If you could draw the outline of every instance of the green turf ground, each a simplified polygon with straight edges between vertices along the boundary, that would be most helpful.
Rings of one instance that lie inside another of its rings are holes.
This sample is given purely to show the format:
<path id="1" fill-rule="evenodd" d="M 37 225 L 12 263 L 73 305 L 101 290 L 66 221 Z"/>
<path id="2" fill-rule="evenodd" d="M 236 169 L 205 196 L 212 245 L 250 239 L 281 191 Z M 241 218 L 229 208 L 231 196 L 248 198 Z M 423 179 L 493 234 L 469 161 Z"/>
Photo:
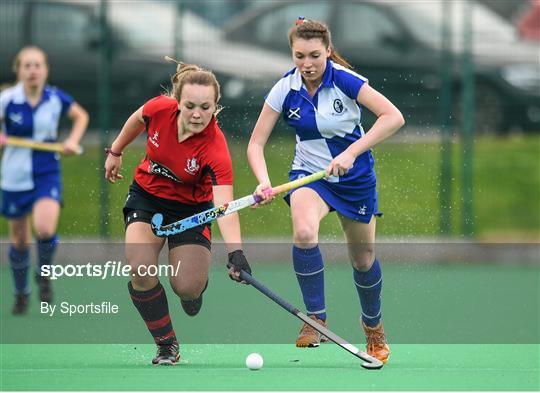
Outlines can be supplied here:
<path id="1" fill-rule="evenodd" d="M 244 391 L 258 390 L 357 391 L 400 390 L 427 391 L 442 390 L 462 391 L 481 390 L 533 391 L 539 389 L 538 345 L 393 345 L 391 362 L 380 371 L 368 371 L 361 368 L 359 360 L 332 344 L 326 344 L 316 349 L 298 349 L 291 345 L 278 344 L 228 345 L 183 345 L 181 364 L 171 367 L 158 367 L 147 364 L 154 354 L 153 345 L 5 345 L 1 347 L 2 373 L 2 390 L 89 391 L 100 390 L 161 391 L 201 390 L 205 391 L 220 390 Z M 244 365 L 245 357 L 252 352 L 259 352 L 264 357 L 265 365 L 260 371 L 250 371 Z"/>
<path id="2" fill-rule="evenodd" d="M 203 309 L 196 318 L 187 317 L 180 309 L 178 301 L 166 283 L 172 320 L 182 344 L 182 362 L 173 368 L 152 367 L 149 363 L 155 352 L 149 334 L 129 300 L 124 278 L 106 280 L 66 278 L 55 282 L 57 303 L 64 300 L 73 303 L 108 300 L 118 304 L 121 312 L 115 316 L 88 315 L 77 317 L 59 316 L 50 317 L 40 314 L 34 292 L 29 314 L 24 317 L 14 317 L 9 312 L 12 300 L 8 267 L 0 266 L 1 306 L 0 330 L 1 390 L 463 390 L 539 390 L 539 283 L 538 266 L 502 265 L 430 265 L 388 264 L 384 267 L 383 311 L 386 330 L 393 348 L 391 361 L 380 373 L 361 369 L 357 359 L 333 344 L 327 344 L 317 349 L 296 349 L 292 344 L 300 325 L 299 321 L 250 287 L 233 283 L 226 276 L 224 266 L 215 264 L 212 268 L 209 288 L 205 295 Z M 357 322 L 359 307 L 349 268 L 346 264 L 329 262 L 325 273 L 330 329 L 356 345 L 362 346 L 363 337 Z M 301 306 L 301 298 L 289 264 L 261 264 L 254 261 L 253 266 L 256 277 L 294 305 Z M 245 368 L 244 359 L 251 352 L 260 352 L 266 361 L 262 371 L 252 372 Z"/>
<path id="3" fill-rule="evenodd" d="M 396 265 L 388 264 L 383 267 L 383 313 L 388 335 L 394 343 L 476 344 L 539 343 L 540 278 L 538 266 L 440 265 Z M 61 278 L 54 283 L 57 304 L 66 301 L 72 304 L 99 303 L 107 300 L 119 306 L 118 314 L 88 314 L 71 316 L 58 312 L 52 317 L 40 313 L 36 292 L 32 294 L 29 314 L 22 318 L 13 316 L 9 313 L 12 303 L 10 272 L 3 265 L 0 269 L 1 299 L 0 342 L 9 344 L 24 343 L 148 343 L 149 336 L 145 326 L 135 311 L 127 292 L 127 278 Z M 193 344 L 241 344 L 250 343 L 283 344 L 290 342 L 299 328 L 299 321 L 250 286 L 236 284 L 227 277 L 225 268 L 221 264 L 212 266 L 209 288 L 205 293 L 203 310 L 195 319 L 184 314 L 166 279 L 160 279 L 167 290 L 172 321 L 182 342 Z M 359 305 L 350 267 L 328 260 L 325 272 L 326 303 L 330 328 L 353 343 L 363 339 L 358 323 Z M 293 305 L 302 306 L 302 298 L 290 266 L 286 264 L 270 265 L 252 261 L 254 276 Z M 223 328 L 215 326 L 216 321 L 225 324 Z"/>

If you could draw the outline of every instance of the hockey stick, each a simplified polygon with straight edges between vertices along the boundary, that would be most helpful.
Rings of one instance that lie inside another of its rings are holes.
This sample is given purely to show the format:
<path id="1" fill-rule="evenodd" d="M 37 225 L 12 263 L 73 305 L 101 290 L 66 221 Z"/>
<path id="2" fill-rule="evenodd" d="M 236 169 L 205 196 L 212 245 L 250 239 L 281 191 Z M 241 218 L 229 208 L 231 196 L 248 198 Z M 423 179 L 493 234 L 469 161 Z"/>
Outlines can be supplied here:
<path id="1" fill-rule="evenodd" d="M 6 137 L 6 144 L 11 146 L 31 148 L 31 149 L 52 152 L 63 153 L 64 149 L 62 143 L 57 143 L 43 142 L 30 139 L 10 136 Z M 75 154 L 79 155 L 83 153 L 83 149 L 82 146 L 79 146 Z"/>
<path id="2" fill-rule="evenodd" d="M 357 357 L 363 360 L 362 367 L 368 369 L 379 369 L 383 367 L 383 363 L 379 360 L 362 351 L 325 327 L 316 322 L 276 294 L 248 273 L 241 269 L 240 274 L 240 278 L 247 283 L 254 287 L 266 296 L 298 318 L 309 325 L 348 352 Z M 230 268 L 230 264 L 226 265 Z"/>
<path id="3" fill-rule="evenodd" d="M 253 205 L 260 202 L 261 198 L 257 195 L 253 194 L 204 211 L 195 215 L 186 218 L 167 225 L 162 226 L 163 220 L 163 215 L 158 213 L 152 217 L 151 226 L 152 230 L 156 236 L 164 237 L 180 233 L 186 230 L 203 224 Z M 272 188 L 270 195 L 276 195 L 321 179 L 326 175 L 324 170 Z"/>

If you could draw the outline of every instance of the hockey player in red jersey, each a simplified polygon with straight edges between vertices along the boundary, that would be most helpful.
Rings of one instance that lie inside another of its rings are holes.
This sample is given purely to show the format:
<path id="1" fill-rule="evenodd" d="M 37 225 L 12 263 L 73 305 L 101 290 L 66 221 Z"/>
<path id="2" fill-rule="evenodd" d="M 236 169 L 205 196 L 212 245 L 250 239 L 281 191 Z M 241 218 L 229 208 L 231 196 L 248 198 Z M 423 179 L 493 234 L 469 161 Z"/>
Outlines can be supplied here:
<path id="1" fill-rule="evenodd" d="M 146 155 L 137 167 L 123 210 L 126 228 L 126 258 L 132 269 L 133 276 L 128 286 L 132 300 L 151 333 L 158 348 L 153 364 L 175 364 L 180 358 L 177 336 L 172 326 L 165 291 L 157 277 L 140 274 L 142 266 L 157 265 L 160 252 L 166 240 L 153 235 L 150 224 L 153 214 L 160 212 L 164 217 L 164 225 L 203 211 L 214 205 L 219 205 L 233 200 L 233 176 L 231 159 L 225 138 L 216 120 L 220 95 L 219 83 L 211 72 L 194 65 L 179 63 L 175 74 L 172 78 L 173 89 L 170 95 L 164 95 L 151 99 L 131 115 L 109 149 L 105 167 L 105 177 L 111 184 L 122 178 L 120 174 L 123 150 L 142 132 L 147 132 Z M 169 262 L 178 273 L 169 278 L 173 290 L 180 298 L 183 309 L 190 316 L 196 315 L 202 307 L 202 294 L 207 287 L 211 256 L 211 232 L 210 223 L 167 237 L 169 252 Z M 242 249 L 239 216 L 235 213 L 218 219 L 218 224 L 229 254 L 229 261 L 234 267 L 229 270 L 230 277 L 239 282 L 239 270 L 251 271 Z"/>

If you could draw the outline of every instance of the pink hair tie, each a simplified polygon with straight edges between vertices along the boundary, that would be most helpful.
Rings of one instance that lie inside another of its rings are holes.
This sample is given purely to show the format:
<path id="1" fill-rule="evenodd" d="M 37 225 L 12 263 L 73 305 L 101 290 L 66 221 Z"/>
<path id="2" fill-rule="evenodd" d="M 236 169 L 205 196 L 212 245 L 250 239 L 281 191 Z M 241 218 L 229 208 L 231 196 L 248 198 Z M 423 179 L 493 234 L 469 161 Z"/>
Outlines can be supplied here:
<path id="1" fill-rule="evenodd" d="M 302 24 L 303 22 L 304 24 L 305 18 L 306 17 L 300 16 L 297 19 L 295 24 L 297 25 L 297 26 Z"/>

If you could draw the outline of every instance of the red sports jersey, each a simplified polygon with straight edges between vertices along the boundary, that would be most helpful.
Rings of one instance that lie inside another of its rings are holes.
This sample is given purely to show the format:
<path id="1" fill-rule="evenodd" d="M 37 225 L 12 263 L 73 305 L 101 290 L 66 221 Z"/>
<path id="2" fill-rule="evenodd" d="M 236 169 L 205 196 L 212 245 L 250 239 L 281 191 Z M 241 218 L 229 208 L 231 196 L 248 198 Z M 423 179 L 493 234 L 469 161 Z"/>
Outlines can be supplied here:
<path id="1" fill-rule="evenodd" d="M 181 202 L 187 204 L 196 204 L 213 200 L 212 185 L 233 185 L 233 179 L 231 159 L 225 138 L 214 116 L 206 128 L 200 134 L 195 134 L 182 142 L 178 142 L 178 129 L 177 125 L 178 105 L 176 99 L 165 96 L 158 96 L 145 103 L 143 107 L 143 117 L 148 135 L 147 140 L 146 156 L 135 170 L 135 180 L 144 189 L 155 196 Z"/>

